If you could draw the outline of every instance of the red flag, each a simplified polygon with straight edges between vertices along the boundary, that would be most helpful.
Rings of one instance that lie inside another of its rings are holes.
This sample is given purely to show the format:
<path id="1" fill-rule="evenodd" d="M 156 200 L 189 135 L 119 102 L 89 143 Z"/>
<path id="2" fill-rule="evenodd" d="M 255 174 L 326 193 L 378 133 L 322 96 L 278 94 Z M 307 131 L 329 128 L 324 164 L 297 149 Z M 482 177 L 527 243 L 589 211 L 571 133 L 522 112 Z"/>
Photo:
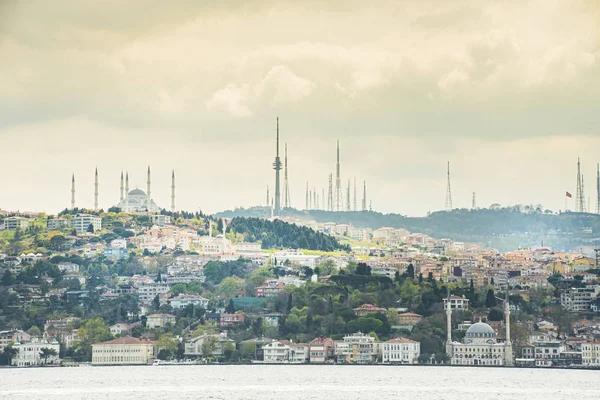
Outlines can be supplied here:
<path id="1" fill-rule="evenodd" d="M 570 194 L 567 190 L 566 195 L 566 197 L 571 198 L 572 198 L 571 192 Z"/>

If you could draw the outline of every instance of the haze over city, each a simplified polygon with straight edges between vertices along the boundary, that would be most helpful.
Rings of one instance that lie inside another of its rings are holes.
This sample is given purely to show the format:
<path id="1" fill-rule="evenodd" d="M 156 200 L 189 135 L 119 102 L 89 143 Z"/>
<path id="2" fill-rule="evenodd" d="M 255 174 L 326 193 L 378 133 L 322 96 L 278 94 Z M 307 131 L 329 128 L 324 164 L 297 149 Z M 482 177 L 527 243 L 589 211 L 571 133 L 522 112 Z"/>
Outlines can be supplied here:
<path id="1" fill-rule="evenodd" d="M 444 208 L 447 160 L 451 163 L 454 207 L 471 207 L 472 192 L 476 192 L 478 205 L 540 204 L 555 210 L 564 208 L 565 191 L 575 193 L 577 157 L 581 158 L 587 196 L 595 197 L 596 164 L 600 159 L 598 104 L 600 100 L 600 8 L 595 1 L 381 1 L 376 8 L 359 1 L 311 2 L 232 1 L 216 4 L 179 0 L 149 6 L 147 1 L 108 1 L 82 6 L 68 1 L 28 4 L 12 0 L 0 4 L 0 134 L 4 170 L 0 177 L 0 208 L 55 212 L 70 206 L 71 174 L 77 178 L 77 206 L 94 207 L 94 169 L 98 166 L 100 183 L 99 206 L 105 209 L 119 203 L 119 172 L 129 171 L 132 187 L 146 188 L 146 166 L 151 165 L 153 197 L 164 208 L 170 204 L 171 169 L 177 173 L 177 209 L 213 211 L 264 204 L 266 185 L 274 187 L 275 119 L 279 116 L 281 142 L 288 145 L 291 206 L 303 208 L 306 182 L 320 192 L 335 169 L 336 139 L 340 140 L 342 188 L 349 179 L 366 180 L 374 211 L 419 215 Z"/>

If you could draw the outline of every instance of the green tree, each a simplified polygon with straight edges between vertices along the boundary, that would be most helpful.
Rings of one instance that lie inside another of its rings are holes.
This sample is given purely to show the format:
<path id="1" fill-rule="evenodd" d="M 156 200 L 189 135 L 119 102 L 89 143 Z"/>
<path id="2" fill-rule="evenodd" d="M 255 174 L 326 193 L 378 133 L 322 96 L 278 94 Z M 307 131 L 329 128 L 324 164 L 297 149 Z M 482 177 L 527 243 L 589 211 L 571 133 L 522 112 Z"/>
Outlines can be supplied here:
<path id="1" fill-rule="evenodd" d="M 217 348 L 217 341 L 218 341 L 216 337 L 212 335 L 209 335 L 204 338 L 202 342 L 201 349 L 201 350 L 203 357 L 207 358 L 211 356 Z"/>
<path id="2" fill-rule="evenodd" d="M 40 355 L 44 360 L 44 364 L 47 364 L 47 361 L 49 357 L 53 356 L 57 356 L 58 354 L 56 350 L 51 348 L 41 348 L 40 351 Z"/>
<path id="3" fill-rule="evenodd" d="M 2 286 L 8 287 L 6 286 L 12 286 L 15 282 L 15 280 L 12 273 L 8 268 L 4 273 L 1 280 Z"/>
<path id="4" fill-rule="evenodd" d="M 486 296 L 485 305 L 487 308 L 491 308 L 496 306 L 497 304 L 496 298 L 493 289 L 488 289 Z"/>
<path id="5" fill-rule="evenodd" d="M 407 274 L 409 278 L 414 279 L 415 275 L 415 272 L 414 267 L 412 263 L 410 263 L 407 268 Z"/>
<path id="6" fill-rule="evenodd" d="M 110 339 L 111 337 L 110 331 L 101 317 L 96 317 L 88 320 L 78 329 L 78 339 L 75 343 L 75 349 L 82 355 L 91 360 L 91 348 L 92 344 L 99 343 Z"/>
<path id="7" fill-rule="evenodd" d="M 90 223 L 87 228 L 87 232 L 90 233 L 94 233 L 94 227 L 92 223 Z"/>
<path id="8" fill-rule="evenodd" d="M 178 347 L 178 339 L 170 332 L 161 335 L 155 343 L 159 350 L 165 350 L 168 359 L 176 355 Z"/>
<path id="9" fill-rule="evenodd" d="M 337 271 L 337 265 L 334 260 L 330 258 L 320 263 L 317 267 L 319 270 L 319 275 L 324 276 L 332 275 L 333 273 Z"/>

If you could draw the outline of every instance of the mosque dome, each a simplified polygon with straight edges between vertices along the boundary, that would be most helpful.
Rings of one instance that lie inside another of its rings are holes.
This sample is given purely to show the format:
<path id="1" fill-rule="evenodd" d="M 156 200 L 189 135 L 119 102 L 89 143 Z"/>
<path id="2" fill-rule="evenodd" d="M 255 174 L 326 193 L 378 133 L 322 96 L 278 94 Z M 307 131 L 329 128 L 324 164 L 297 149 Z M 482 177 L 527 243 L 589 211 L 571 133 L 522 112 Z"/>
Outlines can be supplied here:
<path id="1" fill-rule="evenodd" d="M 470 338 L 495 338 L 496 336 L 495 332 L 491 326 L 487 324 L 482 322 L 478 322 L 469 327 L 466 333 L 465 337 Z"/>
<path id="2" fill-rule="evenodd" d="M 134 189 L 129 192 L 129 196 L 146 196 L 146 193 L 143 191 L 139 189 Z"/>

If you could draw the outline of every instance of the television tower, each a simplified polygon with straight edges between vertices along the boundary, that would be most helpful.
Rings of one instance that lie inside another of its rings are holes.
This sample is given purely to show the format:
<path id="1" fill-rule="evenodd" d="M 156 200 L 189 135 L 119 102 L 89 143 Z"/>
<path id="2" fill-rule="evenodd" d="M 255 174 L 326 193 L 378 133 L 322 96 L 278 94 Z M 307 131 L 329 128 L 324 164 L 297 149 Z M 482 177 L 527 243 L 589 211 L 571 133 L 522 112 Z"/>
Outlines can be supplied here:
<path id="1" fill-rule="evenodd" d="M 98 171 L 96 166 L 95 173 L 95 180 L 94 187 L 95 185 L 94 200 L 94 210 L 97 211 L 98 211 L 98 194 L 99 196 L 98 189 Z"/>
<path id="2" fill-rule="evenodd" d="M 341 211 L 342 207 L 342 200 L 341 185 L 340 168 L 339 145 L 339 139 L 337 142 L 337 152 L 336 175 L 336 193 L 335 191 L 336 200 L 335 211 Z"/>
<path id="3" fill-rule="evenodd" d="M 596 210 L 596 214 L 600 214 L 600 163 L 598 164 L 597 165 L 597 195 Z"/>
<path id="4" fill-rule="evenodd" d="M 289 190 L 288 172 L 288 168 L 287 147 L 287 143 L 285 143 L 285 149 L 284 170 L 284 208 L 288 208 L 291 207 L 290 197 Z"/>
<path id="5" fill-rule="evenodd" d="M 329 178 L 328 195 L 328 199 L 327 210 L 329 211 L 333 211 L 333 191 L 332 187 L 333 181 L 332 183 L 333 178 L 331 173 L 330 172 Z"/>
<path id="6" fill-rule="evenodd" d="M 176 206 L 175 205 L 175 178 L 174 169 L 172 172 L 172 176 L 171 195 L 171 212 L 174 213 L 175 213 Z"/>
<path id="7" fill-rule="evenodd" d="M 71 209 L 75 209 L 75 180 L 74 175 L 73 173 L 72 180 L 71 197 Z"/>
<path id="8" fill-rule="evenodd" d="M 275 171 L 275 185 L 274 214 L 279 215 L 281 210 L 280 199 L 281 201 L 280 190 L 280 177 L 281 163 L 279 155 L 279 121 L 277 116 L 277 131 L 276 152 L 276 156 L 275 161 L 273 164 L 273 168 Z"/>
<path id="9" fill-rule="evenodd" d="M 446 194 L 445 207 L 446 211 L 450 211 L 453 209 L 452 202 L 451 190 L 450 179 L 450 171 L 449 162 L 448 160 L 447 167 L 447 189 Z"/>
<path id="10" fill-rule="evenodd" d="M 349 178 L 348 182 L 346 200 L 346 211 L 351 211 L 351 196 L 350 192 L 351 188 L 350 180 Z"/>
<path id="11" fill-rule="evenodd" d="M 582 180 L 580 168 L 580 160 L 578 157 L 577 166 L 577 180 L 576 195 L 575 208 L 575 212 L 582 212 L 583 205 L 582 184 Z"/>
<path id="12" fill-rule="evenodd" d="M 367 209 L 367 196 L 366 181 L 364 181 L 363 194 L 362 207 L 362 211 L 366 211 Z"/>
<path id="13" fill-rule="evenodd" d="M 305 209 L 308 210 L 309 210 L 309 195 L 308 180 L 306 183 L 306 190 Z"/>

